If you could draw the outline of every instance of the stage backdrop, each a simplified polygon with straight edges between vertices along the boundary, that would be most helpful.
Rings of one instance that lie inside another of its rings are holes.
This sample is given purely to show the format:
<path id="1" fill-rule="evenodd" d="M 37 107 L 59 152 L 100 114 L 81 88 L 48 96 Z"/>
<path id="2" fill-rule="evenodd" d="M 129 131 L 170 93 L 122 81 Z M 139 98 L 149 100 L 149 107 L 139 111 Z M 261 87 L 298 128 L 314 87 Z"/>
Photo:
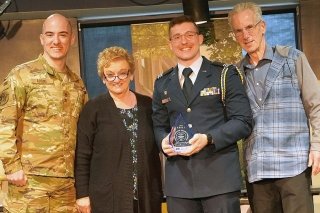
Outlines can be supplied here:
<path id="1" fill-rule="evenodd" d="M 145 23 L 129 25 L 91 27 L 90 26 L 81 27 L 82 57 L 82 75 L 86 84 L 90 97 L 94 97 L 105 91 L 105 87 L 101 82 L 97 75 L 96 61 L 98 53 L 105 48 L 116 45 L 121 46 L 129 50 L 134 56 L 136 65 L 135 76 L 135 81 L 132 88 L 141 93 L 151 96 L 153 88 L 154 81 L 159 74 L 176 65 L 176 60 L 168 45 L 168 22 L 162 22 L 160 23 Z M 236 43 L 226 18 L 214 19 L 210 25 L 202 28 L 201 32 L 205 35 L 205 41 L 201 48 L 201 54 L 212 60 L 227 63 L 235 63 L 239 61 L 244 53 Z M 277 44 L 288 45 L 296 47 L 296 40 L 295 13 L 283 13 L 281 14 L 272 14 L 263 16 L 267 24 L 267 32 L 266 37 L 269 44 L 273 45 Z"/>

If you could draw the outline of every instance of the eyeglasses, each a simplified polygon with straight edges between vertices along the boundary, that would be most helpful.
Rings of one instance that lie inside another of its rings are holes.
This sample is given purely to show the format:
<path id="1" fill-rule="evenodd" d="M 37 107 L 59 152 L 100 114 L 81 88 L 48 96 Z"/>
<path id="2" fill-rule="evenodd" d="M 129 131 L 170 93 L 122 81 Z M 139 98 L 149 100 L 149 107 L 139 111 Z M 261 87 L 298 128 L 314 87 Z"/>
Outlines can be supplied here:
<path id="1" fill-rule="evenodd" d="M 187 33 L 181 34 L 176 34 L 174 35 L 169 39 L 173 42 L 180 42 L 183 36 L 186 40 L 192 40 L 196 37 L 195 36 L 199 34 L 198 32 L 190 31 L 185 32 Z"/>
<path id="2" fill-rule="evenodd" d="M 262 20 L 258 21 L 256 24 L 252 25 L 249 25 L 245 27 L 242 29 L 240 29 L 234 30 L 234 33 L 236 37 L 240 37 L 244 35 L 244 31 L 245 31 L 249 34 L 251 35 L 255 29 L 258 24 L 262 22 Z"/>
<path id="3" fill-rule="evenodd" d="M 121 73 L 117 75 L 109 74 L 105 74 L 105 79 L 110 82 L 115 81 L 116 78 L 120 79 L 118 80 L 123 80 L 127 78 L 129 75 L 129 71 L 125 73 Z"/>

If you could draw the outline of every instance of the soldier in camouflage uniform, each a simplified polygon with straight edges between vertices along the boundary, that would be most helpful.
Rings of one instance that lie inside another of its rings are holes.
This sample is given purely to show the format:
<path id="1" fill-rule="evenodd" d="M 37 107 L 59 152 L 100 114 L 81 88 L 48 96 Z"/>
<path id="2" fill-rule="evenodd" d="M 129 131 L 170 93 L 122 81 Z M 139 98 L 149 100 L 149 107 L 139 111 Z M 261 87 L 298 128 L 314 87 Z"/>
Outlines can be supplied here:
<path id="1" fill-rule="evenodd" d="M 0 158 L 3 163 L 7 179 L 9 183 L 7 195 L 4 202 L 5 212 L 19 213 L 28 212 L 64 212 L 76 212 L 75 203 L 74 174 L 74 156 L 77 119 L 83 105 L 87 98 L 86 91 L 82 80 L 67 67 L 66 62 L 67 53 L 75 38 L 73 34 L 70 22 L 63 16 L 59 14 L 53 14 L 45 20 L 40 38 L 44 51 L 37 59 L 15 67 L 6 78 L 0 88 Z"/>

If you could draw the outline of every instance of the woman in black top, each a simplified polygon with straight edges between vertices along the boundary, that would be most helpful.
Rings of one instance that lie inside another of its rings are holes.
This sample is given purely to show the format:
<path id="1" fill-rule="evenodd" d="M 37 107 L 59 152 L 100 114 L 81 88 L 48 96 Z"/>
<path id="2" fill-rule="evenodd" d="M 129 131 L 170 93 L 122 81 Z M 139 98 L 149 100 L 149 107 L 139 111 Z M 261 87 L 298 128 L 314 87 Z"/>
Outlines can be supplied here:
<path id="1" fill-rule="evenodd" d="M 96 213 L 160 213 L 162 196 L 161 175 L 161 169 L 158 149 L 154 140 L 151 115 L 151 98 L 135 93 L 129 89 L 129 83 L 133 79 L 134 65 L 133 60 L 124 48 L 113 47 L 104 49 L 100 54 L 97 62 L 99 75 L 109 92 L 91 100 L 85 105 L 78 122 L 76 155 L 75 163 L 75 175 L 77 198 L 77 206 L 79 211 L 85 213 L 91 212 Z"/>

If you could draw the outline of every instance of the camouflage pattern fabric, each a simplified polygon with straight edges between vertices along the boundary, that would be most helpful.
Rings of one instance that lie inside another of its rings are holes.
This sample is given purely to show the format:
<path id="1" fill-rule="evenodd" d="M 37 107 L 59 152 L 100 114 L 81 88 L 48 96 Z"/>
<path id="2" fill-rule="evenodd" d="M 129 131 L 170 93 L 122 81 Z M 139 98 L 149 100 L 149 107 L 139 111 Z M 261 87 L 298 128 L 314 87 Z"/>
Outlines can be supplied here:
<path id="1" fill-rule="evenodd" d="M 22 169 L 24 170 L 25 174 L 56 177 L 74 177 L 74 155 L 76 136 L 76 127 L 79 114 L 87 98 L 86 90 L 82 81 L 79 77 L 68 69 L 65 75 L 60 74 L 47 64 L 41 54 L 38 59 L 18 66 L 13 69 L 6 78 L 0 88 L 0 155 L 6 174 L 10 174 Z"/>
<path id="2" fill-rule="evenodd" d="M 8 195 L 4 201 L 4 212 L 17 213 L 73 213 L 77 212 L 75 205 L 75 193 L 74 182 L 73 178 L 59 178 L 39 176 L 27 176 L 28 180 L 27 185 L 22 187 L 18 187 L 9 183 L 8 191 Z"/>

